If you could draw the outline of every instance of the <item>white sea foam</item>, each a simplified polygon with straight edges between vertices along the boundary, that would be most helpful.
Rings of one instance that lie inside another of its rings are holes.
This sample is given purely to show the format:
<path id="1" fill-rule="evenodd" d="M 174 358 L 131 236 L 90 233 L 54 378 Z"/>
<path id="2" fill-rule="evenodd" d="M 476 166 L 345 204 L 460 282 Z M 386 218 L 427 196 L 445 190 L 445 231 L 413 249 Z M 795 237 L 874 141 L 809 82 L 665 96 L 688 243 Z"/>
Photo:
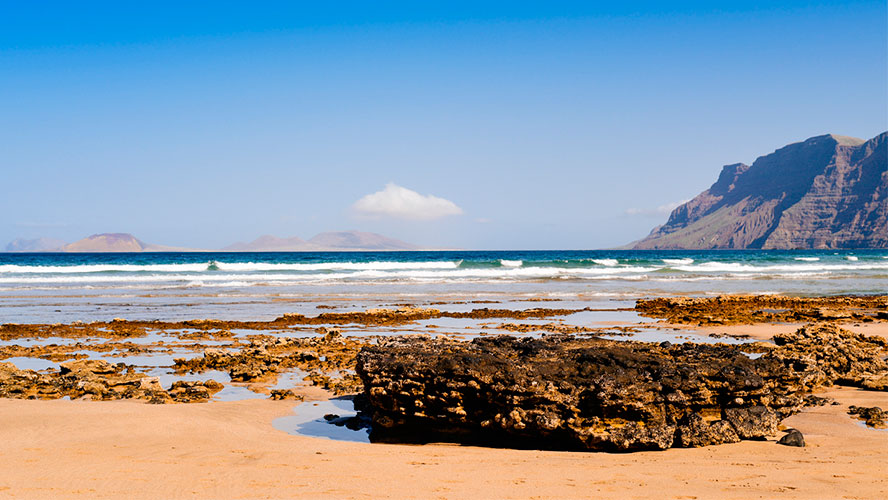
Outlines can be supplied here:
<path id="1" fill-rule="evenodd" d="M 662 259 L 662 263 L 644 258 L 623 260 L 611 259 L 500 260 L 473 262 L 464 267 L 462 260 L 413 262 L 382 261 L 366 262 L 222 262 L 217 261 L 171 264 L 107 264 L 52 266 L 10 264 L 0 265 L 0 292 L 15 290 L 108 290 L 141 289 L 150 290 L 173 289 L 181 290 L 212 289 L 215 294 L 221 288 L 246 289 L 250 287 L 321 287 L 343 285 L 349 290 L 365 286 L 382 285 L 419 284 L 430 288 L 449 289 L 450 285 L 469 284 L 468 289 L 478 284 L 546 283 L 588 282 L 591 288 L 596 283 L 611 281 L 628 283 L 624 287 L 647 290 L 646 286 L 635 282 L 700 282 L 725 283 L 723 289 L 729 291 L 747 286 L 733 284 L 745 280 L 765 283 L 769 280 L 804 281 L 806 286 L 846 279 L 856 280 L 864 290 L 878 290 L 888 277 L 888 256 L 874 256 L 856 261 L 854 256 L 840 257 L 784 257 L 777 260 L 735 259 L 712 256 L 712 260 L 699 262 L 689 258 Z"/>
<path id="2" fill-rule="evenodd" d="M 0 266 L 0 274 L 72 274 L 114 272 L 200 272 L 208 270 L 210 263 L 195 263 L 193 264 L 156 264 L 148 265 L 114 264 L 75 265 L 67 266 L 27 266 L 8 264 Z"/>
<path id="3" fill-rule="evenodd" d="M 232 263 L 216 262 L 218 270 L 247 272 L 254 271 L 323 271 L 328 270 L 332 271 L 347 270 L 400 270 L 423 269 L 457 269 L 462 261 L 396 262 L 380 262 L 339 262 L 317 263 L 258 263 L 254 262 L 240 263 Z"/>
<path id="4" fill-rule="evenodd" d="M 688 265 L 693 263 L 695 259 L 689 258 L 682 258 L 678 259 L 662 259 L 663 262 L 668 265 Z"/>
<path id="5" fill-rule="evenodd" d="M 505 267 L 501 268 L 435 269 L 369 269 L 350 271 L 311 273 L 275 273 L 271 274 L 258 272 L 240 273 L 229 271 L 221 273 L 183 274 L 179 273 L 97 274 L 90 273 L 61 275 L 57 274 L 16 276 L 0 276 L 0 283 L 36 284 L 57 283 L 61 284 L 120 283 L 152 283 L 175 282 L 186 284 L 239 281 L 246 283 L 263 283 L 271 281 L 299 283 L 323 281 L 346 281 L 356 279 L 364 280 L 461 279 L 481 278 L 486 279 L 538 279 L 568 277 L 580 277 L 650 272 L 659 269 L 655 267 L 627 266 L 614 268 Z"/>
<path id="6" fill-rule="evenodd" d="M 0 274 L 73 274 L 119 272 L 168 272 L 172 273 L 191 272 L 204 272 L 213 268 L 223 271 L 252 272 L 269 271 L 298 271 L 351 270 L 424 269 L 457 269 L 460 262 L 446 261 L 414 262 L 340 262 L 318 263 L 267 263 L 259 262 L 231 263 L 211 261 L 204 263 L 180 264 L 154 264 L 144 265 L 122 264 L 107 264 L 56 266 L 42 266 L 0 265 Z"/>
<path id="7" fill-rule="evenodd" d="M 617 259 L 591 259 L 594 263 L 605 266 L 617 266 L 619 262 L 618 261 Z"/>
<path id="8" fill-rule="evenodd" d="M 673 269 L 688 272 L 700 273 L 723 272 L 805 272 L 828 271 L 859 271 L 888 269 L 888 264 L 880 263 L 846 264 L 835 264 L 825 263 L 811 264 L 807 263 L 801 264 L 787 264 L 759 265 L 745 264 L 737 262 L 706 262 L 687 266 L 678 266 Z"/>
<path id="9" fill-rule="evenodd" d="M 846 260 L 851 261 L 857 261 L 859 260 L 857 256 L 845 256 Z"/>

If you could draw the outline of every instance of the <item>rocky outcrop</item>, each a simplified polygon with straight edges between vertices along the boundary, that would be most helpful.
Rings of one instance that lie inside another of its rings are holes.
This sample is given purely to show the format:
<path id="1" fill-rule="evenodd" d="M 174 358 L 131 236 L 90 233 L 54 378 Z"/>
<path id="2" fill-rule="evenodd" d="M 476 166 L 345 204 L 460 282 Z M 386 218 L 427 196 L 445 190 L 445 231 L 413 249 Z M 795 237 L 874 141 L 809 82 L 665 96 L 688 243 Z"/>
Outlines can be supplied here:
<path id="1" fill-rule="evenodd" d="M 792 333 L 778 334 L 772 338 L 779 347 L 767 355 L 781 360 L 796 371 L 805 373 L 805 384 L 809 389 L 821 385 L 836 384 L 859 387 L 873 390 L 888 391 L 888 361 L 884 360 L 888 352 L 888 341 L 881 337 L 858 334 L 838 327 L 832 324 L 816 324 L 805 326 Z"/>
<path id="2" fill-rule="evenodd" d="M 672 212 L 667 222 L 635 245 L 635 249 L 734 249 L 757 248 L 771 249 L 854 248 L 888 248 L 888 131 L 868 141 L 835 135 L 824 135 L 784 147 L 771 154 L 759 158 L 750 166 L 739 164 L 725 166 L 718 179 L 710 188 Z"/>
<path id="3" fill-rule="evenodd" d="M 888 413 L 877 407 L 859 407 L 853 405 L 849 407 L 848 414 L 856 416 L 868 426 L 879 429 L 885 429 L 888 425 L 886 425 L 886 420 L 888 420 Z"/>
<path id="4" fill-rule="evenodd" d="M 819 386 L 888 375 L 888 367 L 873 360 L 885 354 L 884 345 L 870 343 L 842 329 L 811 327 L 782 338 L 782 345 L 753 360 L 736 345 L 656 344 L 558 336 L 522 340 L 510 336 L 488 337 L 466 342 L 404 338 L 362 349 L 357 358 L 357 369 L 373 419 L 372 439 L 380 441 L 415 441 L 446 440 L 503 446 L 624 451 L 712 445 L 775 436 L 781 419 L 818 400 L 805 395 Z"/>
<path id="5" fill-rule="evenodd" d="M 860 296 L 796 297 L 777 295 L 721 295 L 716 297 L 665 297 L 637 300 L 635 310 L 645 316 L 665 319 L 672 323 L 702 325 L 746 324 L 759 323 L 827 321 L 875 322 L 888 320 L 888 295 Z"/>
<path id="6" fill-rule="evenodd" d="M 541 340 L 492 337 L 465 343 L 407 340 L 376 347 L 367 347 L 359 354 L 357 369 L 373 412 L 373 440 L 441 439 L 509 446 L 575 449 L 631 450 L 664 449 L 674 446 L 699 446 L 737 441 L 743 436 L 758 436 L 754 429 L 772 429 L 776 423 L 775 408 L 787 415 L 802 403 L 801 393 L 789 384 L 776 383 L 777 374 L 792 375 L 780 362 L 760 358 L 755 361 L 728 347 L 695 345 L 669 346 L 596 340 L 545 339 Z"/>
<path id="7" fill-rule="evenodd" d="M 281 373 L 297 369 L 306 371 L 305 380 L 339 395 L 357 393 L 360 389 L 360 382 L 352 371 L 358 351 L 364 345 L 363 341 L 343 337 L 338 329 L 322 327 L 317 330 L 323 336 L 308 338 L 274 337 L 253 339 L 249 345 L 240 350 L 230 350 L 214 348 L 205 349 L 202 356 L 191 358 L 178 358 L 174 360 L 174 371 L 181 373 L 199 373 L 209 370 L 226 370 L 233 382 L 273 383 Z M 280 392 L 271 394 L 274 399 L 287 399 L 287 394 Z"/>
<path id="8" fill-rule="evenodd" d="M 103 360 L 76 360 L 60 364 L 60 370 L 46 373 L 29 370 L 20 370 L 11 363 L 0 363 L 0 397 L 26 399 L 89 398 L 95 400 L 144 399 L 154 403 L 189 402 L 201 402 L 208 401 L 214 393 L 222 389 L 222 385 L 212 380 L 204 382 L 180 381 L 175 382 L 168 391 L 164 390 L 157 377 L 152 377 L 125 367 L 121 364 L 113 365 Z"/>

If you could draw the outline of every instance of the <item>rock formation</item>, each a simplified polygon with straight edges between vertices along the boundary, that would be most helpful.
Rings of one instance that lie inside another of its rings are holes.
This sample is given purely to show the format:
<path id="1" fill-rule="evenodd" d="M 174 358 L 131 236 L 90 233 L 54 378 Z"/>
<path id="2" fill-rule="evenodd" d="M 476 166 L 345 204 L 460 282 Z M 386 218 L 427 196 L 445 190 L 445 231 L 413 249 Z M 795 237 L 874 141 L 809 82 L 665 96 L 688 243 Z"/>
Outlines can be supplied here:
<path id="1" fill-rule="evenodd" d="M 828 321 L 841 321 L 868 322 L 888 320 L 888 295 L 804 297 L 793 297 L 781 295 L 721 295 L 716 297 L 662 297 L 637 300 L 635 310 L 643 316 L 664 319 L 672 323 L 700 325 L 710 325 Z"/>
<path id="2" fill-rule="evenodd" d="M 658 344 L 551 336 L 540 339 L 518 339 L 510 336 L 484 337 L 468 342 L 403 338 L 361 349 L 356 366 L 373 419 L 372 439 L 384 441 L 426 441 L 438 439 L 503 446 L 624 451 L 702 446 L 775 436 L 780 420 L 815 400 L 806 393 L 825 384 L 850 382 L 861 386 L 888 376 L 885 346 L 832 326 L 808 327 L 780 339 L 782 345 L 753 360 L 736 345 Z"/>
<path id="3" fill-rule="evenodd" d="M 212 380 L 203 382 L 187 381 L 176 381 L 168 391 L 163 389 L 158 378 L 139 373 L 125 367 L 121 364 L 113 365 L 103 360 L 75 360 L 61 364 L 59 371 L 44 373 L 28 370 L 19 370 L 11 363 L 0 363 L 0 397 L 28 399 L 54 399 L 67 396 L 73 399 L 87 397 L 95 400 L 146 399 L 153 403 L 190 402 L 204 402 L 209 400 L 213 394 L 224 388 L 221 384 Z"/>
<path id="4" fill-rule="evenodd" d="M 835 135 L 824 135 L 786 146 L 771 154 L 758 158 L 752 165 L 734 164 L 725 166 L 718 179 L 710 188 L 672 212 L 667 222 L 635 245 L 635 249 L 751 249 L 888 248 L 888 131 L 868 141 Z"/>

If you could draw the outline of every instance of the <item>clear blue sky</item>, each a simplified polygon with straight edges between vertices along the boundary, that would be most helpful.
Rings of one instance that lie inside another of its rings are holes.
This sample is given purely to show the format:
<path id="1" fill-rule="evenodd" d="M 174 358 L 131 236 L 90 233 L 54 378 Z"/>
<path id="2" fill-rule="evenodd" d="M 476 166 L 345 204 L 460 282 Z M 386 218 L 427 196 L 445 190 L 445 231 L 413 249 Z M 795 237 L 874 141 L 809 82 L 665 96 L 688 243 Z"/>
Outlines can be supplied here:
<path id="1" fill-rule="evenodd" d="M 143 2 L 0 2 L 0 166 L 2 173 L 0 248 L 15 237 L 48 236 L 71 241 L 96 232 L 131 232 L 149 243 L 212 248 L 266 234 L 308 237 L 320 231 L 346 229 L 374 231 L 424 245 L 472 248 L 603 248 L 635 240 L 666 219 L 665 206 L 692 197 L 713 183 L 722 164 L 751 161 L 788 143 L 829 132 L 869 139 L 888 128 L 888 14 L 884 2 L 609 2 L 604 7 L 597 2 Z M 356 201 L 391 184 L 439 198 L 437 217 L 413 219 L 385 213 L 359 213 Z"/>

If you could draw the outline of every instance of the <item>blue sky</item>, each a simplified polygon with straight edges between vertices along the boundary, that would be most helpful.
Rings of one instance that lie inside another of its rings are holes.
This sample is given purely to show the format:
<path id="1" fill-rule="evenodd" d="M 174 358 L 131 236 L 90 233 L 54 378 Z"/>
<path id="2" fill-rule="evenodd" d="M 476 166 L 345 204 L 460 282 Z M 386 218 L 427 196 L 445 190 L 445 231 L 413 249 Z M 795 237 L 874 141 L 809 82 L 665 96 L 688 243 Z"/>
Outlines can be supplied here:
<path id="1" fill-rule="evenodd" d="M 476 248 L 599 248 L 616 246 L 641 237 L 666 218 L 669 207 L 709 187 L 724 163 L 749 162 L 786 144 L 827 132 L 869 138 L 888 128 L 888 13 L 883 2 L 638 2 L 631 5 L 551 2 L 324 2 L 316 3 L 152 2 L 137 6 L 114 2 L 0 2 L 0 163 L 4 190 L 0 202 L 0 246 L 17 237 L 55 237 L 70 241 L 96 232 L 130 232 L 151 243 L 212 249 L 265 234 L 308 237 L 325 230 L 358 229 L 382 233 L 426 246 Z"/>

